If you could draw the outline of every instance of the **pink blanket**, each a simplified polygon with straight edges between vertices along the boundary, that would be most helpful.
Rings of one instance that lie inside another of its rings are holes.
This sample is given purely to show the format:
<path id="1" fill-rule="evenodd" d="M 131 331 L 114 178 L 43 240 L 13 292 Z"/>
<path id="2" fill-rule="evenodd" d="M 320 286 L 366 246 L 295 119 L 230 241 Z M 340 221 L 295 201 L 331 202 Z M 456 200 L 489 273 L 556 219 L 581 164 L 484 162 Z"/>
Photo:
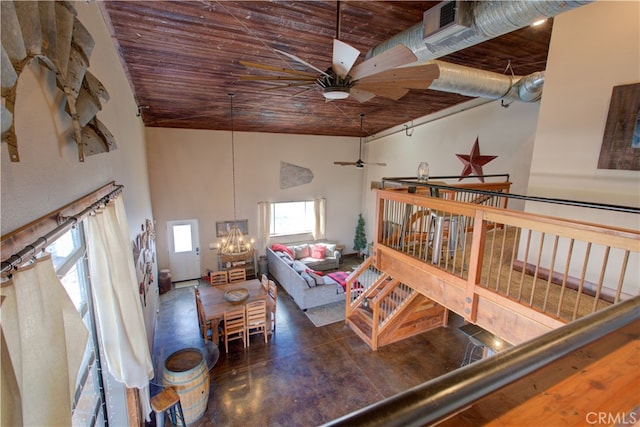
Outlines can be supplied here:
<path id="1" fill-rule="evenodd" d="M 326 276 L 330 277 L 340 284 L 346 292 L 346 280 L 350 273 L 341 271 L 337 271 L 337 272 L 328 273 Z"/>

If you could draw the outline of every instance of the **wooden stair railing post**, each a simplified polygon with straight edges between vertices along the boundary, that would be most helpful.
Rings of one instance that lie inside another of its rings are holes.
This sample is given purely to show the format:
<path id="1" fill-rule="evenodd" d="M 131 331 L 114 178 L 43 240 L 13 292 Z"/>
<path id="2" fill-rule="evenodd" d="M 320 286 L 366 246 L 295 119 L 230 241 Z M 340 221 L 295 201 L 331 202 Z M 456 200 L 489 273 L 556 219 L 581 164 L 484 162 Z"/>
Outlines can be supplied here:
<path id="1" fill-rule="evenodd" d="M 464 305 L 464 315 L 466 319 L 474 323 L 476 322 L 477 314 L 477 308 L 478 296 L 476 289 L 480 282 L 480 277 L 482 269 L 483 257 L 483 251 L 487 232 L 484 219 L 484 211 L 481 209 L 477 209 L 475 214 L 470 257 L 469 274 L 468 273 Z"/>
<path id="2" fill-rule="evenodd" d="M 346 280 L 346 310 L 345 314 L 347 318 L 352 314 L 353 310 L 359 306 L 367 289 L 366 289 L 352 301 L 351 298 L 351 292 L 353 285 L 362 274 L 364 272 L 371 266 L 373 259 L 370 255 L 364 262 L 359 265 L 357 269 L 348 276 Z"/>
<path id="3" fill-rule="evenodd" d="M 372 322 L 371 345 L 372 350 L 377 350 L 378 346 L 378 331 L 379 321 L 380 305 L 380 300 L 375 299 L 370 302 L 370 307 L 372 311 Z"/>

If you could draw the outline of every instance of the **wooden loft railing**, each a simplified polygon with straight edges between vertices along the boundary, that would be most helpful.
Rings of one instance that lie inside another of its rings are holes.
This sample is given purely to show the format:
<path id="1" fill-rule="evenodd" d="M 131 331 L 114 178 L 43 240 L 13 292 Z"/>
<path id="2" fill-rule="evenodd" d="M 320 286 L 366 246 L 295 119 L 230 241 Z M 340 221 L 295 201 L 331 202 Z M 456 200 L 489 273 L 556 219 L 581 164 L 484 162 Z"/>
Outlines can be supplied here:
<path id="1" fill-rule="evenodd" d="M 469 422 L 519 425 L 535 419 L 545 424 L 594 424 L 594 417 L 605 415 L 610 423 L 638 420 L 638 328 L 640 324 L 640 231 L 573 221 L 492 207 L 506 205 L 491 198 L 515 197 L 474 188 L 458 189 L 439 186 L 439 192 L 420 188 L 381 189 L 377 196 L 377 229 L 373 253 L 347 280 L 347 323 L 375 349 L 379 342 L 380 323 L 398 315 L 372 302 L 380 294 L 375 291 L 399 284 L 413 288 L 412 298 L 417 294 L 434 300 L 502 338 L 518 345 L 336 420 L 325 425 L 458 425 Z M 638 215 L 640 209 L 560 200 L 553 200 L 559 204 L 606 209 Z M 365 300 L 373 312 L 371 331 L 359 332 L 358 315 Z"/>
<path id="2" fill-rule="evenodd" d="M 549 217 L 478 204 L 457 202 L 468 189 L 449 187 L 443 190 L 456 193 L 452 200 L 429 196 L 430 190 L 403 188 L 377 191 L 377 233 L 374 243 L 374 266 L 383 273 L 408 285 L 420 293 L 513 344 L 518 344 L 571 321 L 638 294 L 640 239 L 639 231 Z"/>

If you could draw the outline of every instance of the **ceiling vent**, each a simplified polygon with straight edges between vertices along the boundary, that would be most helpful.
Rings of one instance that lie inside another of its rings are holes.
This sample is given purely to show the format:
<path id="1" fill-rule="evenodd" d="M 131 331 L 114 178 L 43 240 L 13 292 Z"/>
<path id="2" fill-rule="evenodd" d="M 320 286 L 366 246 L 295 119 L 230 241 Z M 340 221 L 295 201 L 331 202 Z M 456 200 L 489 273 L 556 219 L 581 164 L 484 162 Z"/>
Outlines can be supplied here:
<path id="1" fill-rule="evenodd" d="M 423 17 L 424 34 L 423 39 L 426 44 L 431 44 L 436 43 L 445 38 L 450 37 L 461 31 L 471 26 L 473 18 L 472 9 L 473 2 L 457 0 L 458 1 L 444 1 L 424 12 Z"/>

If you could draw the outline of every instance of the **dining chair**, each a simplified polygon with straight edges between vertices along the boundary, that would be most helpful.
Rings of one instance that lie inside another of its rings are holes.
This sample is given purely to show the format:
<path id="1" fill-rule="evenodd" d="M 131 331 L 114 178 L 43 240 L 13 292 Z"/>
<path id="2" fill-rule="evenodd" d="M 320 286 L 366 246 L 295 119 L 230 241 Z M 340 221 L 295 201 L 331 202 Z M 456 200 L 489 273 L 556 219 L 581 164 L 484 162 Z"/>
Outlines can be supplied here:
<path id="1" fill-rule="evenodd" d="M 268 293 L 271 299 L 270 309 L 271 327 L 270 329 L 275 333 L 276 325 L 276 316 L 277 294 L 277 286 L 273 280 L 268 280 Z"/>
<path id="2" fill-rule="evenodd" d="M 228 276 L 227 271 L 213 271 L 215 272 L 210 272 L 210 284 L 213 286 L 228 283 Z"/>
<path id="3" fill-rule="evenodd" d="M 262 274 L 261 277 L 261 284 L 265 291 L 266 292 L 268 292 L 268 284 L 269 280 L 266 274 Z"/>
<path id="4" fill-rule="evenodd" d="M 225 350 L 228 354 L 228 345 L 229 341 L 240 339 L 243 341 L 243 347 L 247 348 L 246 321 L 246 312 L 244 306 L 240 306 L 234 309 L 226 310 L 224 314 L 224 325 L 223 329 L 224 333 Z"/>
<path id="5" fill-rule="evenodd" d="M 240 281 L 246 281 L 246 272 L 244 268 L 235 268 L 237 269 L 232 269 L 228 271 L 229 279 L 229 283 L 232 283 Z"/>
<path id="6" fill-rule="evenodd" d="M 199 294 L 196 294 L 195 298 L 199 324 L 202 336 L 205 341 L 205 343 L 208 342 L 209 336 L 209 332 L 211 332 L 211 336 L 213 341 L 213 327 L 211 321 L 208 321 L 205 316 L 204 307 L 200 298 Z"/>
<path id="7" fill-rule="evenodd" d="M 265 343 L 267 343 L 267 309 L 265 299 L 248 303 L 245 305 L 246 309 L 246 322 L 247 344 L 247 348 L 250 344 L 250 335 L 263 334 Z"/>

